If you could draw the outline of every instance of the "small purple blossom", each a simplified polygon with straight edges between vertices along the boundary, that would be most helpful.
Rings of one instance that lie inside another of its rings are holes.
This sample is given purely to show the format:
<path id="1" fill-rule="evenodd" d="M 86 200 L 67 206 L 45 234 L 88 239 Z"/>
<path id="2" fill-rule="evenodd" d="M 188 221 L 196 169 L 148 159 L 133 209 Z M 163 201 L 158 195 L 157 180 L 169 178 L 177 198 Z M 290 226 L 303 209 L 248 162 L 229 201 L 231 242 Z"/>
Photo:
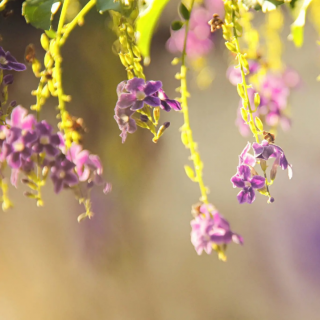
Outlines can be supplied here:
<path id="1" fill-rule="evenodd" d="M 66 156 L 67 159 L 71 161 L 75 164 L 75 170 L 78 175 L 79 179 L 79 181 L 85 181 L 89 178 L 90 172 L 90 170 L 87 165 L 89 157 L 89 152 L 86 150 L 82 150 L 82 147 L 78 144 L 72 143 L 71 147 L 70 147 Z"/>
<path id="2" fill-rule="evenodd" d="M 265 178 L 258 175 L 256 175 L 251 178 L 251 171 L 249 166 L 245 165 L 242 165 L 238 167 L 237 174 L 235 175 L 231 178 L 231 182 L 232 182 L 234 187 L 242 188 L 244 190 L 241 190 L 237 196 L 237 198 L 240 204 L 242 204 L 246 202 L 250 204 L 255 200 L 255 193 L 254 189 L 260 189 L 264 187 L 265 183 Z"/>
<path id="3" fill-rule="evenodd" d="M 145 83 L 144 79 L 138 78 L 134 78 L 130 80 L 129 79 L 124 89 L 122 86 L 117 90 L 118 94 L 121 92 L 117 103 L 117 108 L 129 108 L 133 111 L 139 110 L 139 109 L 143 108 L 144 104 L 151 105 L 149 106 L 155 107 L 160 106 L 161 102 L 159 98 L 154 96 L 154 92 L 155 94 L 160 88 L 161 90 L 162 85 L 161 81 L 148 81 Z M 126 89 L 127 93 L 122 90 Z"/>
<path id="4" fill-rule="evenodd" d="M 135 120 L 131 118 L 135 111 L 133 111 L 129 108 L 123 109 L 117 106 L 115 108 L 115 114 L 114 118 L 116 121 L 118 125 L 120 130 L 122 131 L 120 135 L 122 138 L 122 143 L 124 143 L 127 137 L 128 132 L 129 133 L 133 133 L 136 131 L 137 127 Z"/>
<path id="5" fill-rule="evenodd" d="M 213 245 L 220 245 L 227 244 L 231 242 L 234 242 L 238 244 L 243 244 L 243 238 L 237 234 L 233 233 L 230 229 L 229 223 L 222 217 L 218 211 L 213 210 L 212 206 L 203 204 L 200 208 L 200 213 L 195 219 L 191 221 L 191 225 L 192 229 L 191 234 L 191 241 L 195 248 L 195 249 L 199 256 L 204 250 L 208 254 L 212 253 Z"/>
<path id="6" fill-rule="evenodd" d="M 271 178 L 273 181 L 276 175 L 278 165 L 279 166 L 284 170 L 288 169 L 288 175 L 290 180 L 292 177 L 292 165 L 288 163 L 288 162 L 285 155 L 283 149 L 278 146 L 274 144 L 270 144 L 267 140 L 262 140 L 261 144 L 255 143 L 254 142 L 252 146 L 253 148 L 255 157 L 259 159 L 262 159 L 267 160 L 270 158 L 275 158 L 275 161 L 271 170 Z"/>
<path id="7" fill-rule="evenodd" d="M 239 166 L 245 164 L 251 167 L 254 167 L 256 163 L 256 160 L 254 156 L 248 153 L 251 147 L 251 143 L 249 141 L 246 146 L 243 150 L 239 156 Z"/>
<path id="8" fill-rule="evenodd" d="M 160 89 L 153 95 L 156 97 L 160 98 L 161 102 L 160 108 L 168 112 L 172 109 L 176 110 L 177 111 L 181 110 L 181 105 L 178 101 L 170 99 L 168 97 L 163 90 L 164 89 Z"/>
<path id="9" fill-rule="evenodd" d="M 33 151 L 31 147 L 36 140 L 37 136 L 36 132 L 26 131 L 16 127 L 11 128 L 6 137 L 6 141 L 3 144 L 1 156 L 2 159 L 6 159 L 8 163 L 11 168 L 16 169 L 20 168 L 23 160 L 26 160 L 31 157 Z"/>
<path id="10" fill-rule="evenodd" d="M 8 74 L 4 76 L 3 79 L 3 84 L 6 86 L 11 85 L 13 82 L 14 78 L 12 74 Z"/>
<path id="11" fill-rule="evenodd" d="M 26 70 L 26 66 L 24 64 L 17 62 L 17 60 L 11 55 L 9 51 L 7 52 L 4 51 L 2 47 L 0 47 L 0 69 L 7 70 L 23 71 Z"/>
<path id="12" fill-rule="evenodd" d="M 37 140 L 34 144 L 32 148 L 37 154 L 44 152 L 49 156 L 53 157 L 59 154 L 61 152 L 58 148 L 60 143 L 60 139 L 58 135 L 56 134 L 52 134 L 52 128 L 46 121 L 42 121 L 38 123 L 37 123 L 35 127 L 36 127 L 36 131 L 38 135 L 38 139 Z"/>
<path id="13" fill-rule="evenodd" d="M 51 168 L 51 174 L 50 176 L 53 182 L 54 186 L 54 191 L 58 194 L 62 189 L 67 187 L 71 187 L 77 184 L 79 180 L 77 176 L 74 172 L 75 164 L 67 159 L 65 159 L 61 156 L 56 159 Z"/>
<path id="14" fill-rule="evenodd" d="M 12 111 L 10 120 L 7 121 L 10 126 L 15 127 L 26 130 L 32 130 L 35 128 L 36 120 L 34 116 L 30 114 L 28 116 L 28 110 L 20 106 L 16 106 Z"/>

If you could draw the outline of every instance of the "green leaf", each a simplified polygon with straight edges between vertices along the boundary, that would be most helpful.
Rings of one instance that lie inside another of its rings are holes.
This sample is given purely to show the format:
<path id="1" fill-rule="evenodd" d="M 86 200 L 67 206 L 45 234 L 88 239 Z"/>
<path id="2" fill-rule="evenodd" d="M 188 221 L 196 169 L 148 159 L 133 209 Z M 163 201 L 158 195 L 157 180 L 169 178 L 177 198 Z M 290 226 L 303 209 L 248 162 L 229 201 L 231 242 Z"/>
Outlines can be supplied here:
<path id="1" fill-rule="evenodd" d="M 48 30 L 50 27 L 51 12 L 51 8 L 54 2 L 58 2 L 55 0 L 27 0 L 23 3 L 22 10 L 22 14 L 25 18 L 27 23 L 29 23 L 35 27 L 38 28 L 45 30 Z"/>
<path id="2" fill-rule="evenodd" d="M 186 20 L 189 20 L 190 18 L 190 12 L 182 2 L 179 7 L 179 12 L 182 18 Z"/>
<path id="3" fill-rule="evenodd" d="M 137 43 L 142 55 L 147 59 L 149 58 L 150 54 L 150 46 L 153 33 L 158 20 L 164 8 L 169 0 L 153 0 L 149 7 L 143 11 L 142 15 L 138 17 L 136 24 L 136 30 L 139 35 L 138 39 L 138 43 Z"/>
<path id="4" fill-rule="evenodd" d="M 97 0 L 96 7 L 97 5 L 97 10 L 101 13 L 105 12 L 106 11 L 111 10 L 119 12 L 121 12 L 121 9 L 120 0 L 116 2 L 115 2 L 112 0 Z"/>
<path id="5" fill-rule="evenodd" d="M 55 31 L 52 29 L 48 30 L 45 30 L 46 35 L 50 38 L 53 39 L 56 37 L 56 31 Z"/>
<path id="6" fill-rule="evenodd" d="M 171 25 L 171 29 L 174 31 L 180 30 L 182 28 L 183 24 L 183 22 L 181 21 L 173 21 Z"/>

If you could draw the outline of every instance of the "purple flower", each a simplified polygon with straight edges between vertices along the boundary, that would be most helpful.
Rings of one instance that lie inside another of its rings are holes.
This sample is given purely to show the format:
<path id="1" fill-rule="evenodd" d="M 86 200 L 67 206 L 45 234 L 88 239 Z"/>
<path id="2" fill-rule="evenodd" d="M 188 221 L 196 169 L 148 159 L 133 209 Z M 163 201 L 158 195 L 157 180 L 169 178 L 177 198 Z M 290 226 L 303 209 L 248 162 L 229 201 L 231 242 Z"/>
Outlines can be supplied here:
<path id="1" fill-rule="evenodd" d="M 251 167 L 254 167 L 256 163 L 256 160 L 254 156 L 248 153 L 251 147 L 251 143 L 248 142 L 246 146 L 243 150 L 239 156 L 239 166 L 245 164 Z"/>
<path id="2" fill-rule="evenodd" d="M 52 134 L 52 128 L 46 121 L 42 121 L 36 124 L 36 131 L 38 135 L 38 139 L 37 140 L 34 144 L 32 149 L 37 153 L 40 153 L 45 152 L 47 156 L 48 155 L 52 157 L 56 156 L 60 151 L 58 148 L 60 143 L 60 139 L 58 135 L 56 134 Z"/>
<path id="3" fill-rule="evenodd" d="M 201 205 L 200 210 L 201 214 L 196 217 L 191 222 L 192 231 L 191 232 L 191 241 L 199 256 L 203 250 L 209 255 L 212 251 L 213 245 L 218 245 L 227 244 L 233 241 L 238 244 L 244 243 L 242 237 L 234 233 L 230 229 L 230 225 L 217 211 L 211 210 L 210 205 Z"/>
<path id="4" fill-rule="evenodd" d="M 59 193 L 64 187 L 71 187 L 77 184 L 78 182 L 78 178 L 74 171 L 75 164 L 68 160 L 69 159 L 65 159 L 62 157 L 58 157 L 51 168 L 51 176 L 50 176 L 52 180 L 54 185 L 54 189 L 55 193 Z"/>
<path id="5" fill-rule="evenodd" d="M 23 71 L 26 70 L 26 66 L 24 64 L 17 62 L 17 60 L 9 53 L 11 52 L 5 52 L 1 46 L 0 49 L 0 69 L 7 70 Z"/>
<path id="6" fill-rule="evenodd" d="M 34 129 L 36 122 L 36 120 L 33 115 L 29 114 L 28 116 L 28 110 L 20 106 L 16 106 L 12 111 L 10 120 L 7 121 L 10 126 L 15 127 L 26 130 L 30 130 Z"/>
<path id="7" fill-rule="evenodd" d="M 288 169 L 288 175 L 290 180 L 292 177 L 292 165 L 288 163 L 283 150 L 279 146 L 272 144 L 271 144 L 266 140 L 262 140 L 261 144 L 255 143 L 254 142 L 252 146 L 254 150 L 254 154 L 256 158 L 261 159 L 267 160 L 270 158 L 275 158 L 275 161 L 271 170 L 270 176 L 273 181 L 276 175 L 278 165 L 279 166 L 284 170 Z"/>
<path id="8" fill-rule="evenodd" d="M 172 109 L 176 110 L 177 111 L 181 110 L 181 105 L 178 101 L 169 99 L 168 97 L 163 90 L 164 89 L 160 89 L 153 95 L 156 97 L 160 98 L 161 102 L 160 108 L 168 112 Z"/>
<path id="9" fill-rule="evenodd" d="M 16 127 L 12 127 L 7 135 L 6 140 L 3 144 L 1 156 L 2 159 L 6 159 L 10 167 L 16 169 L 21 167 L 23 160 L 30 158 L 33 152 L 31 146 L 35 142 L 37 138 L 36 132 L 26 131 Z"/>
<path id="10" fill-rule="evenodd" d="M 114 118 L 118 124 L 119 128 L 122 132 L 120 135 L 122 138 L 122 143 L 124 143 L 127 137 L 127 133 L 133 133 L 136 131 L 137 127 L 135 120 L 130 117 L 136 112 L 134 111 L 133 111 L 129 108 L 123 109 L 117 106 L 115 108 L 115 114 Z"/>
<path id="11" fill-rule="evenodd" d="M 146 104 L 155 107 L 160 106 L 161 102 L 159 98 L 152 95 L 155 93 L 162 87 L 161 81 L 148 81 L 146 84 L 143 79 L 139 78 L 133 78 L 126 83 L 125 89 L 128 93 L 123 92 L 124 87 L 117 88 L 118 93 L 121 92 L 120 96 L 117 103 L 117 107 L 122 108 L 127 108 L 131 107 L 131 110 L 134 111 L 141 109 Z"/>
<path id="12" fill-rule="evenodd" d="M 197 7 L 192 10 L 190 20 L 190 26 L 188 34 L 186 52 L 187 50 L 187 56 L 192 59 L 196 59 L 209 53 L 213 47 L 213 43 L 209 26 L 207 21 L 211 19 L 211 13 L 202 7 Z M 185 31 L 185 27 L 184 27 L 177 31 L 171 31 L 171 36 L 168 40 L 166 44 L 167 50 L 173 53 L 178 53 L 183 52 Z"/>
<path id="13" fill-rule="evenodd" d="M 231 178 L 231 182 L 232 182 L 234 187 L 242 188 L 244 190 L 241 190 L 237 196 L 237 198 L 240 204 L 242 204 L 246 202 L 250 204 L 255 200 L 255 193 L 254 189 L 259 189 L 264 187 L 265 183 L 265 178 L 258 175 L 256 175 L 251 178 L 251 171 L 249 166 L 245 165 L 242 165 L 238 167 L 238 171 L 236 175 L 235 175 Z"/>
<path id="14" fill-rule="evenodd" d="M 236 85 L 242 82 L 241 70 L 238 68 L 234 68 L 236 67 L 232 66 L 227 69 L 227 77 L 231 83 L 231 84 Z M 249 65 L 249 71 L 250 75 L 252 75 L 258 72 L 260 68 L 260 66 L 258 62 L 251 60 L 248 61 Z"/>
<path id="15" fill-rule="evenodd" d="M 68 151 L 67 155 L 66 156 L 68 160 L 72 161 L 75 165 L 75 170 L 78 175 L 80 181 L 86 181 L 89 177 L 90 173 L 90 169 L 87 165 L 89 158 L 89 152 L 86 150 L 82 150 L 82 146 L 78 144 L 73 143 Z"/>

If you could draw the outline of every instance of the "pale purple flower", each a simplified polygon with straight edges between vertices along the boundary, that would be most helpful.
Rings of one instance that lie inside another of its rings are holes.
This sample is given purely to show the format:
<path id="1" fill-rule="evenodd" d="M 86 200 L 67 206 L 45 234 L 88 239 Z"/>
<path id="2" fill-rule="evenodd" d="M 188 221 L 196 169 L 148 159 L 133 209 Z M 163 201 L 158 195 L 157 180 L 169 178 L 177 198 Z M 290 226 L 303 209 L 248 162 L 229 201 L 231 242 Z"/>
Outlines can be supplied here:
<path id="1" fill-rule="evenodd" d="M 51 174 L 50 176 L 52 180 L 54 185 L 54 189 L 55 193 L 59 193 L 62 189 L 67 187 L 71 187 L 77 184 L 78 182 L 78 178 L 76 174 L 74 172 L 75 164 L 61 156 L 56 159 L 51 168 Z"/>
<path id="2" fill-rule="evenodd" d="M 164 89 L 160 89 L 153 95 L 156 97 L 160 98 L 161 102 L 160 108 L 168 112 L 172 109 L 176 110 L 177 111 L 181 110 L 181 105 L 178 101 L 170 99 L 168 97 L 164 91 L 162 90 Z"/>
<path id="3" fill-rule="evenodd" d="M 251 167 L 254 167 L 256 163 L 256 160 L 254 156 L 248 153 L 251 147 L 251 143 L 249 141 L 246 146 L 243 150 L 239 156 L 239 166 L 245 164 Z"/>
<path id="4" fill-rule="evenodd" d="M 210 30 L 208 23 L 213 14 L 202 7 L 197 7 L 192 10 L 190 20 L 186 51 L 189 58 L 194 59 L 205 55 L 209 53 L 213 47 L 213 43 Z M 171 36 L 168 40 L 166 44 L 168 51 L 175 53 L 179 53 L 183 51 L 185 31 L 185 27 L 184 27 L 177 31 L 171 31 Z"/>
<path id="5" fill-rule="evenodd" d="M 89 157 L 89 151 L 85 150 L 82 150 L 82 146 L 78 144 L 72 143 L 71 147 L 69 148 L 67 153 L 66 158 L 71 161 L 75 164 L 75 170 L 78 175 L 80 181 L 86 181 L 89 177 L 90 173 L 90 169 L 87 165 Z"/>
<path id="6" fill-rule="evenodd" d="M 27 130 L 31 130 L 35 128 L 36 120 L 34 116 L 30 114 L 28 116 L 28 110 L 20 106 L 16 106 L 12 111 L 10 120 L 7 121 L 10 126 L 13 127 L 17 127 L 21 129 Z"/>
<path id="7" fill-rule="evenodd" d="M 60 137 L 56 134 L 52 134 L 52 128 L 46 121 L 42 121 L 38 123 L 37 123 L 35 127 L 36 127 L 36 131 L 38 135 L 38 139 L 37 140 L 34 144 L 32 148 L 36 153 L 40 153 L 44 152 L 49 156 L 53 157 L 60 153 L 59 147 L 60 141 Z"/>
<path id="8" fill-rule="evenodd" d="M 17 62 L 17 60 L 11 55 L 9 51 L 7 52 L 4 51 L 2 47 L 0 47 L 0 69 L 7 70 L 23 71 L 26 70 L 26 66 L 24 64 Z"/>
<path id="9" fill-rule="evenodd" d="M 260 189 L 264 187 L 265 185 L 265 178 L 258 175 L 251 177 L 251 170 L 249 166 L 245 165 L 242 165 L 238 167 L 237 174 L 232 177 L 231 181 L 234 187 L 242 188 L 244 190 L 241 190 L 237 196 L 237 198 L 240 204 L 242 204 L 246 202 L 250 204 L 255 200 L 255 193 L 254 189 Z"/>
<path id="10" fill-rule="evenodd" d="M 127 133 L 133 133 L 136 131 L 137 127 L 135 120 L 130 117 L 136 112 L 134 111 L 133 111 L 129 108 L 123 109 L 116 106 L 115 109 L 115 114 L 114 118 L 116 121 L 118 125 L 120 130 L 122 131 L 120 135 L 122 138 L 122 143 L 124 143 L 127 137 Z"/>
<path id="11" fill-rule="evenodd" d="M 292 165 L 288 163 L 283 150 L 279 146 L 272 144 L 271 144 L 266 140 L 262 140 L 261 144 L 255 143 L 254 142 L 252 146 L 254 150 L 254 154 L 256 158 L 261 159 L 267 160 L 270 158 L 275 158 L 275 161 L 271 170 L 271 179 L 274 180 L 277 171 L 277 167 L 279 166 L 284 170 L 288 169 L 288 175 L 290 180 L 292 177 Z"/>
<path id="12" fill-rule="evenodd" d="M 161 81 L 148 81 L 145 83 L 144 79 L 138 78 L 134 78 L 127 81 L 125 88 L 126 92 L 122 91 L 124 89 L 121 84 L 120 88 L 117 88 L 117 93 L 121 92 L 116 106 L 119 108 L 129 108 L 133 111 L 139 110 L 139 109 L 143 108 L 144 104 L 151 105 L 149 106 L 155 107 L 160 106 L 161 102 L 159 98 L 152 95 L 155 93 L 162 87 Z"/>
<path id="13" fill-rule="evenodd" d="M 37 136 L 36 132 L 22 130 L 16 127 L 12 127 L 6 136 L 6 140 L 3 144 L 1 156 L 1 159 L 6 159 L 10 167 L 15 169 L 20 168 L 23 160 L 26 160 L 31 157 L 33 151 L 31 147 L 36 140 Z"/>
<path id="14" fill-rule="evenodd" d="M 238 68 L 233 67 L 235 66 L 230 66 L 227 70 L 227 77 L 231 83 L 231 84 L 236 85 L 239 83 L 243 83 L 242 82 L 241 70 Z M 248 61 L 249 65 L 249 71 L 250 75 L 252 75 L 258 72 L 260 68 L 260 67 L 259 63 L 253 60 L 250 60 Z M 244 71 L 247 72 L 247 70 Z"/>
<path id="15" fill-rule="evenodd" d="M 228 222 L 216 211 L 211 211 L 210 208 L 207 208 L 208 205 L 202 205 L 200 208 L 201 215 L 200 213 L 195 219 L 191 221 L 191 225 L 192 229 L 191 234 L 191 241 L 195 248 L 195 249 L 199 256 L 204 250 L 208 254 L 212 253 L 213 245 L 220 245 L 227 244 L 233 241 L 238 244 L 243 244 L 243 240 L 242 237 L 234 233 L 230 230 L 230 226 Z"/>

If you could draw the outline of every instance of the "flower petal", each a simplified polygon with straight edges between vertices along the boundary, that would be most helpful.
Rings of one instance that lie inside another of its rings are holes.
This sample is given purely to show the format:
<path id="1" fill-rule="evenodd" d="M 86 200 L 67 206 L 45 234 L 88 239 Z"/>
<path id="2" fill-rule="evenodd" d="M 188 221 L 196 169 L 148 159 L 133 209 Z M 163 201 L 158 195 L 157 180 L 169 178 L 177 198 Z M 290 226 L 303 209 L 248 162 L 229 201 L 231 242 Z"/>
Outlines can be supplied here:
<path id="1" fill-rule="evenodd" d="M 255 192 L 253 188 L 248 188 L 248 194 L 247 192 L 248 196 L 247 199 L 247 203 L 251 204 L 255 199 Z"/>
<path id="2" fill-rule="evenodd" d="M 241 178 L 243 179 L 241 180 L 248 181 L 250 179 L 251 173 L 250 167 L 249 167 L 246 165 L 242 165 L 238 167 L 238 173 Z"/>
<path id="3" fill-rule="evenodd" d="M 239 203 L 242 204 L 246 202 L 247 202 L 248 194 L 245 190 L 242 190 L 238 193 L 237 198 Z"/>
<path id="4" fill-rule="evenodd" d="M 144 89 L 144 93 L 148 96 L 149 96 L 153 94 L 159 90 L 162 86 L 162 82 L 160 81 L 148 81 L 147 84 Z"/>
<path id="5" fill-rule="evenodd" d="M 156 107 L 161 105 L 161 100 L 159 98 L 152 96 L 148 96 L 144 98 L 144 102 L 149 105 L 153 107 Z"/>
<path id="6" fill-rule="evenodd" d="M 135 111 L 143 108 L 144 104 L 144 101 L 136 101 L 132 106 L 130 109 L 130 110 Z"/>
<path id="7" fill-rule="evenodd" d="M 117 103 L 117 107 L 122 108 L 127 108 L 131 106 L 136 100 L 136 95 L 132 93 L 122 93 Z"/>
<path id="8" fill-rule="evenodd" d="M 128 80 L 126 87 L 126 90 L 132 92 L 141 91 L 143 90 L 145 86 L 145 82 L 144 79 L 138 78 L 135 77 L 135 78 Z"/>
<path id="9" fill-rule="evenodd" d="M 176 100 L 166 99 L 166 103 L 173 109 L 177 111 L 181 110 L 182 108 L 181 109 L 181 104 L 177 101 Z"/>
<path id="10" fill-rule="evenodd" d="M 234 175 L 231 179 L 230 181 L 232 182 L 234 187 L 243 188 L 245 187 L 245 183 L 244 182 L 238 175 Z"/>
<path id="11" fill-rule="evenodd" d="M 261 176 L 257 175 L 255 177 L 254 175 L 250 182 L 253 188 L 258 189 L 262 188 L 265 184 L 265 178 Z"/>

